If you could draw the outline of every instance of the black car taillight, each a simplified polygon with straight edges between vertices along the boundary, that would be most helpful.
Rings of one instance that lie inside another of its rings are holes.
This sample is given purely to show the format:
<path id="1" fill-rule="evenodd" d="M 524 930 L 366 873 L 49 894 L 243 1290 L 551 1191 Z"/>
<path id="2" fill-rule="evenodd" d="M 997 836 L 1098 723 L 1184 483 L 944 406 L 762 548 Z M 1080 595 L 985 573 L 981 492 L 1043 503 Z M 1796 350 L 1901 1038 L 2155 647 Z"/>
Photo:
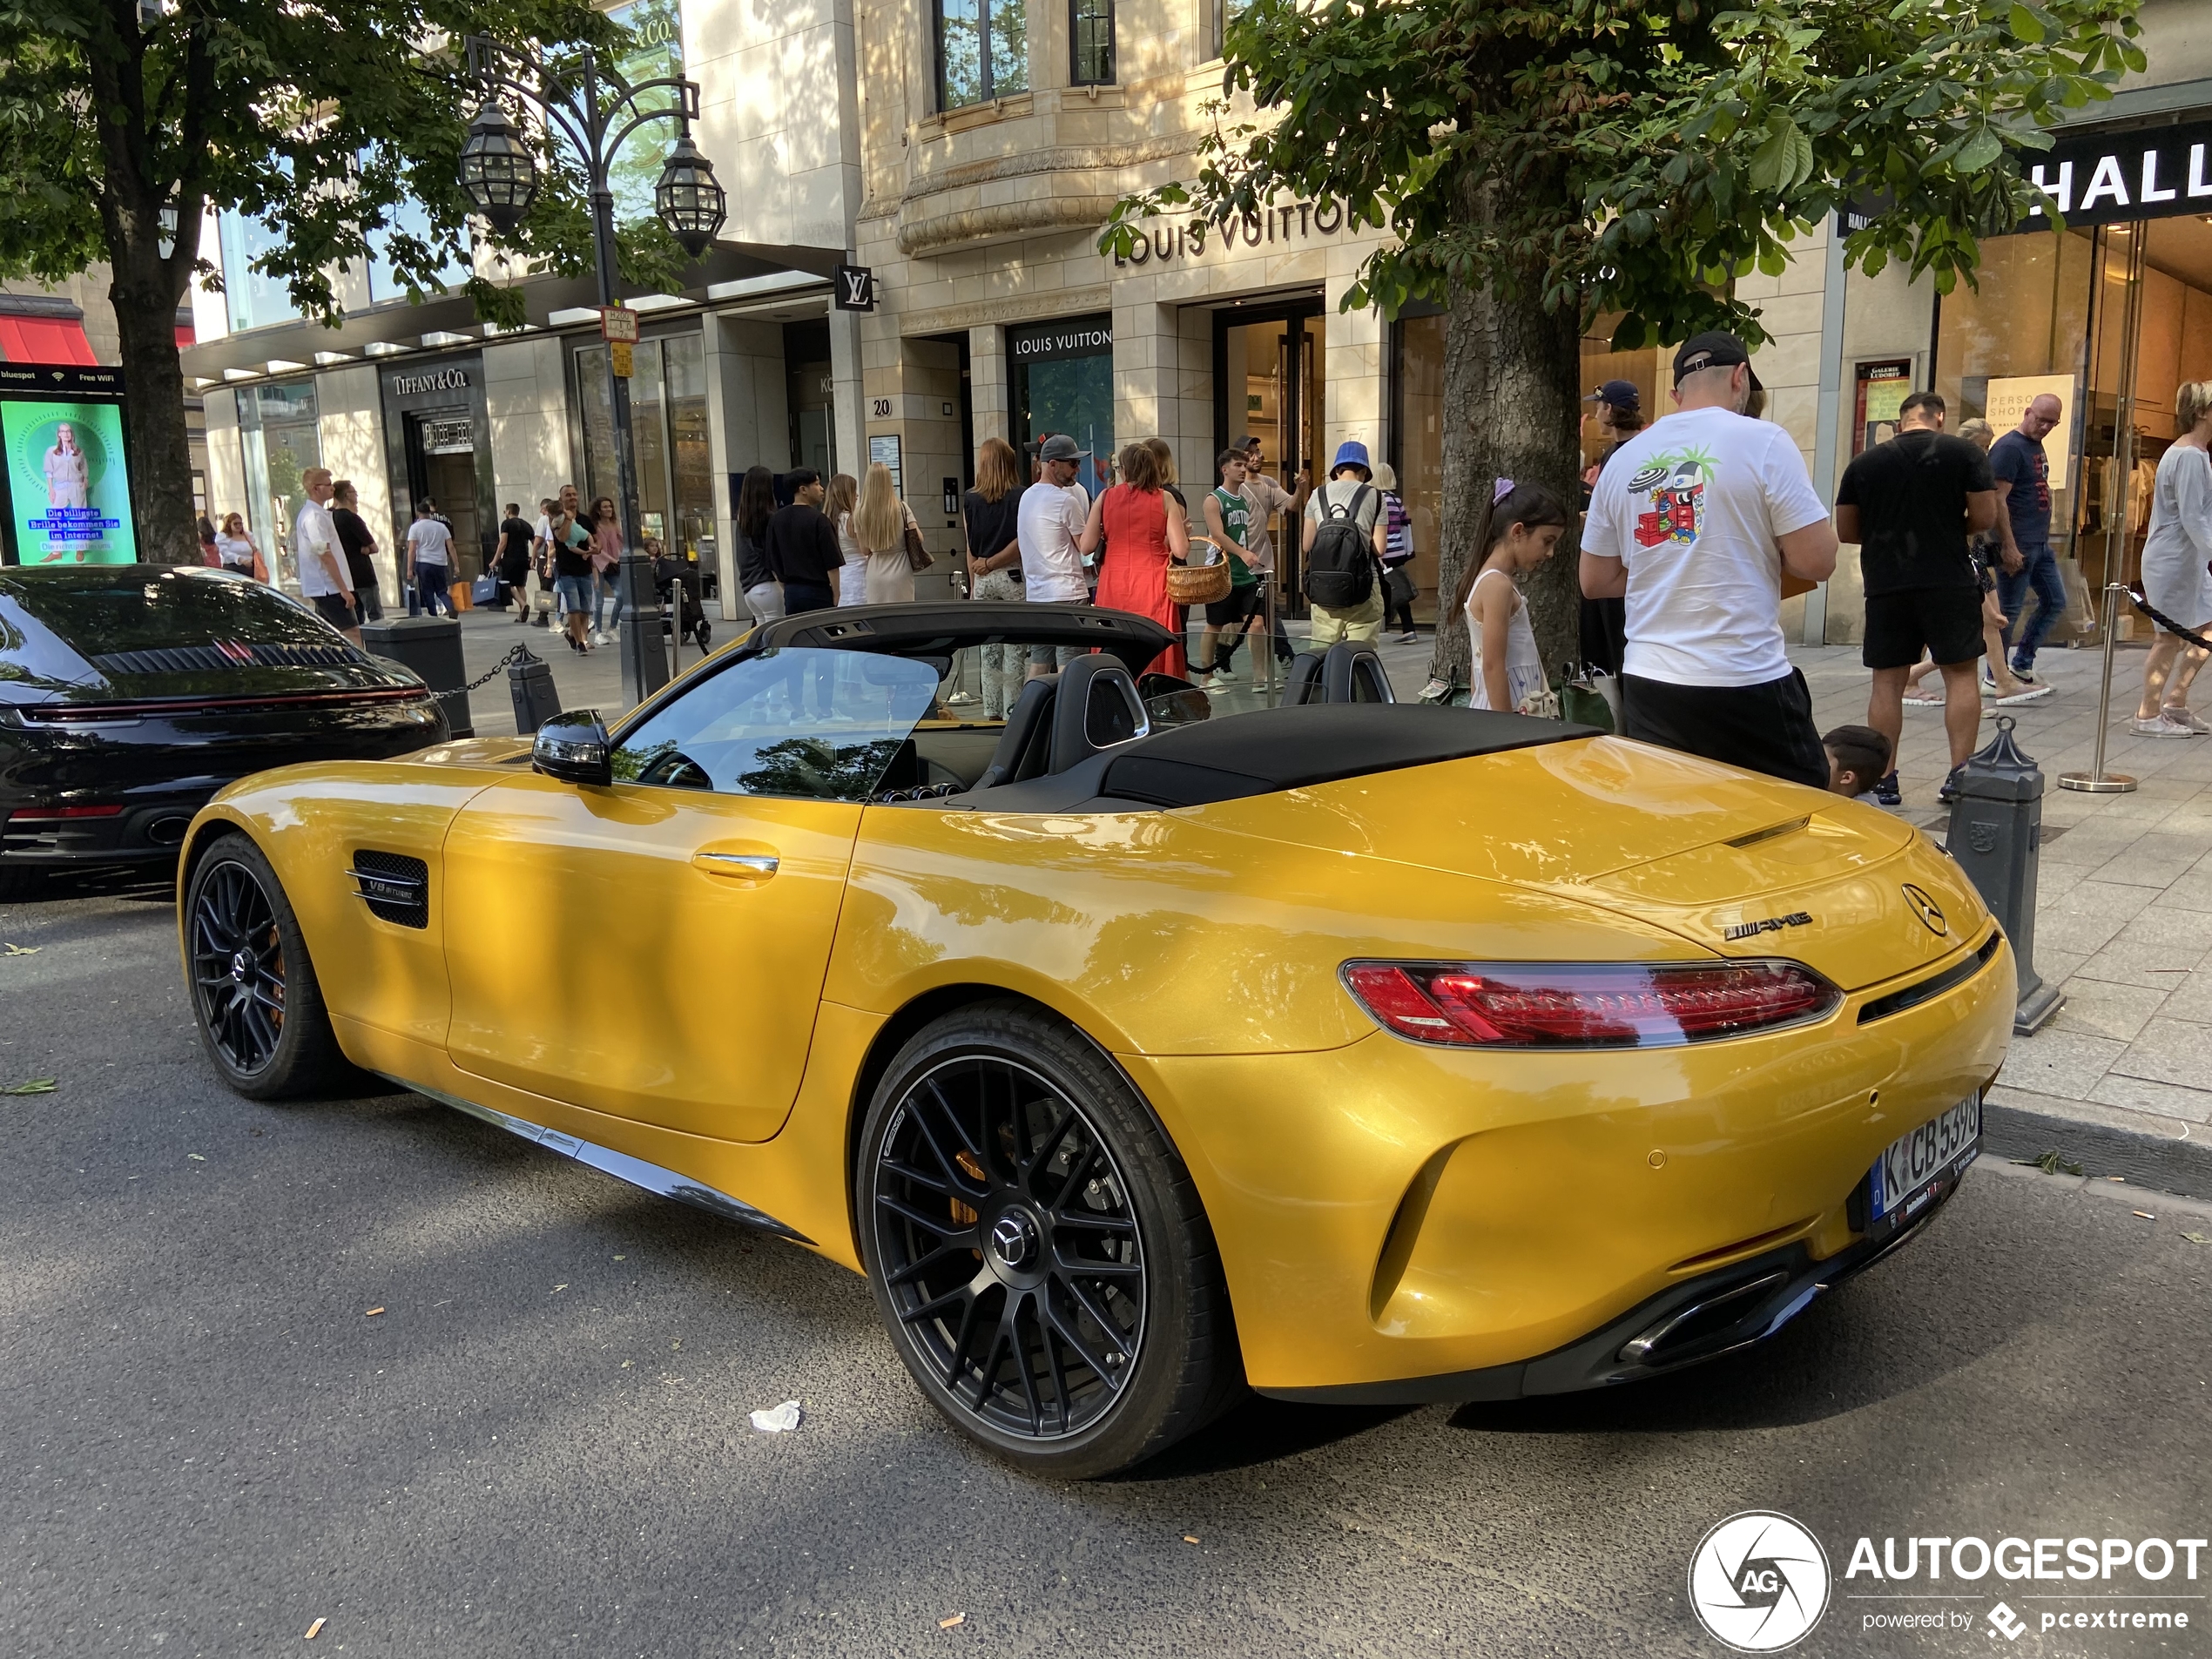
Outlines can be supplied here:
<path id="1" fill-rule="evenodd" d="M 1344 982 L 1361 1006 L 1388 1030 L 1415 1042 L 1445 1046 L 1492 1048 L 1592 1048 L 1673 1046 L 1746 1035 L 1818 1018 L 1835 1008 L 1842 994 L 1821 975 L 1794 961 L 1764 960 L 1703 963 L 1580 964 L 1353 961 L 1343 968 Z"/>
<path id="2" fill-rule="evenodd" d="M 25 807 L 12 809 L 8 815 L 8 822 L 56 822 L 77 819 L 108 818 L 119 815 L 124 809 L 120 804 L 49 807 Z"/>

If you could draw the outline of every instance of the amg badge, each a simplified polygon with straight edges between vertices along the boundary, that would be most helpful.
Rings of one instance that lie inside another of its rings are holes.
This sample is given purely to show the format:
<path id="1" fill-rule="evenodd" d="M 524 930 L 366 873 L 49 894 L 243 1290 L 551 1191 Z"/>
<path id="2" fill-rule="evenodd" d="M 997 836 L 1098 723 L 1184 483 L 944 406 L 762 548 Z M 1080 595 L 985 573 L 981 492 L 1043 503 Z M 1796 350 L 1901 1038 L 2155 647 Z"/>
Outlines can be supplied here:
<path id="1" fill-rule="evenodd" d="M 1777 932 L 1784 928 L 1810 925 L 1813 920 L 1810 914 L 1801 911 L 1784 915 L 1732 925 L 1724 929 L 1724 937 L 1730 941 L 1755 936 L 1766 932 Z"/>

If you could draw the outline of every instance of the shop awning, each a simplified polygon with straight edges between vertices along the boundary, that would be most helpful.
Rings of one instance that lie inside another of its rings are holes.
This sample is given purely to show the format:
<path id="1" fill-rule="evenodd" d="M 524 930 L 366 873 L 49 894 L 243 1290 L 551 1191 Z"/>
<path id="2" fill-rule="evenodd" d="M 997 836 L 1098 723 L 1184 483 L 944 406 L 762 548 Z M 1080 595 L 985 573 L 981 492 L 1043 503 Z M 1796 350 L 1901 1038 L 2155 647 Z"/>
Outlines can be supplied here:
<path id="1" fill-rule="evenodd" d="M 74 302 L 58 296 L 0 293 L 0 359 L 9 361 L 92 366 L 98 363 L 84 330 L 82 309 Z"/>

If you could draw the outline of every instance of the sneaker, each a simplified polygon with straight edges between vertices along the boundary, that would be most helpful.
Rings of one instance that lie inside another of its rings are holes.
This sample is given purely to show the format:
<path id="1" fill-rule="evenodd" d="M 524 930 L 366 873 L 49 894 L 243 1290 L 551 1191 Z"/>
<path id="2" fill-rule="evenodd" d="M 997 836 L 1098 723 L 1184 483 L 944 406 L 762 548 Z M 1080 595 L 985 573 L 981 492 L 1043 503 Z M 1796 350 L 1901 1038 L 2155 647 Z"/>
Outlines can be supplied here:
<path id="1" fill-rule="evenodd" d="M 2162 718 L 2184 725 L 2195 735 L 2212 735 L 2212 725 L 2209 725 L 2200 717 L 2187 709 L 2168 706 L 2161 710 Z"/>
<path id="2" fill-rule="evenodd" d="M 1893 769 L 1876 783 L 1873 792 L 1874 798 L 1878 804 L 1887 806 L 1894 806 L 1901 804 L 1901 790 L 1897 772 Z"/>
<path id="3" fill-rule="evenodd" d="M 2032 671 L 2032 664 L 2023 664 L 2016 660 L 2012 665 L 2012 672 L 2014 678 L 2024 684 L 2032 685 L 2042 683 Z"/>
<path id="4" fill-rule="evenodd" d="M 1979 683 L 1984 695 L 1993 695 L 1997 690 L 1993 670 L 1985 662 L 1979 672 Z"/>
<path id="5" fill-rule="evenodd" d="M 1418 643 L 1419 637 L 1418 633 L 1413 631 L 1408 631 L 1400 634 L 1397 637 L 1399 643 L 1411 644 Z"/>
<path id="6" fill-rule="evenodd" d="M 2185 739 L 2197 734 L 2193 727 L 2162 713 L 2147 719 L 2140 717 L 2130 719 L 2129 730 L 2134 735 L 2149 738 Z"/>
<path id="7" fill-rule="evenodd" d="M 1961 768 L 1954 767 L 1950 771 L 1939 789 L 1938 799 L 1940 804 L 1948 805 L 1956 800 L 1959 792 Z"/>
<path id="8" fill-rule="evenodd" d="M 2022 690 L 1995 698 L 1999 706 L 2013 706 L 2047 698 L 2054 693 L 2054 688 L 2047 683 L 2025 686 Z"/>

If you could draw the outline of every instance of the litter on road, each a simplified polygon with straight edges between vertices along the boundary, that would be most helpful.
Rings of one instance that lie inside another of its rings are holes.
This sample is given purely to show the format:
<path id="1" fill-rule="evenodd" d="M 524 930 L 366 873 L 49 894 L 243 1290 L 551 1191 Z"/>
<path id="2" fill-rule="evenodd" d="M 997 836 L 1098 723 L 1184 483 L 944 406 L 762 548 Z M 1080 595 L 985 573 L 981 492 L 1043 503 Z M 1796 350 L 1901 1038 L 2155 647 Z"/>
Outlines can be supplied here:
<path id="1" fill-rule="evenodd" d="M 791 1399 L 772 1408 L 754 1411 L 750 1413 L 750 1420 L 756 1430 L 769 1433 L 790 1432 L 796 1429 L 805 1419 L 799 1401 Z"/>

